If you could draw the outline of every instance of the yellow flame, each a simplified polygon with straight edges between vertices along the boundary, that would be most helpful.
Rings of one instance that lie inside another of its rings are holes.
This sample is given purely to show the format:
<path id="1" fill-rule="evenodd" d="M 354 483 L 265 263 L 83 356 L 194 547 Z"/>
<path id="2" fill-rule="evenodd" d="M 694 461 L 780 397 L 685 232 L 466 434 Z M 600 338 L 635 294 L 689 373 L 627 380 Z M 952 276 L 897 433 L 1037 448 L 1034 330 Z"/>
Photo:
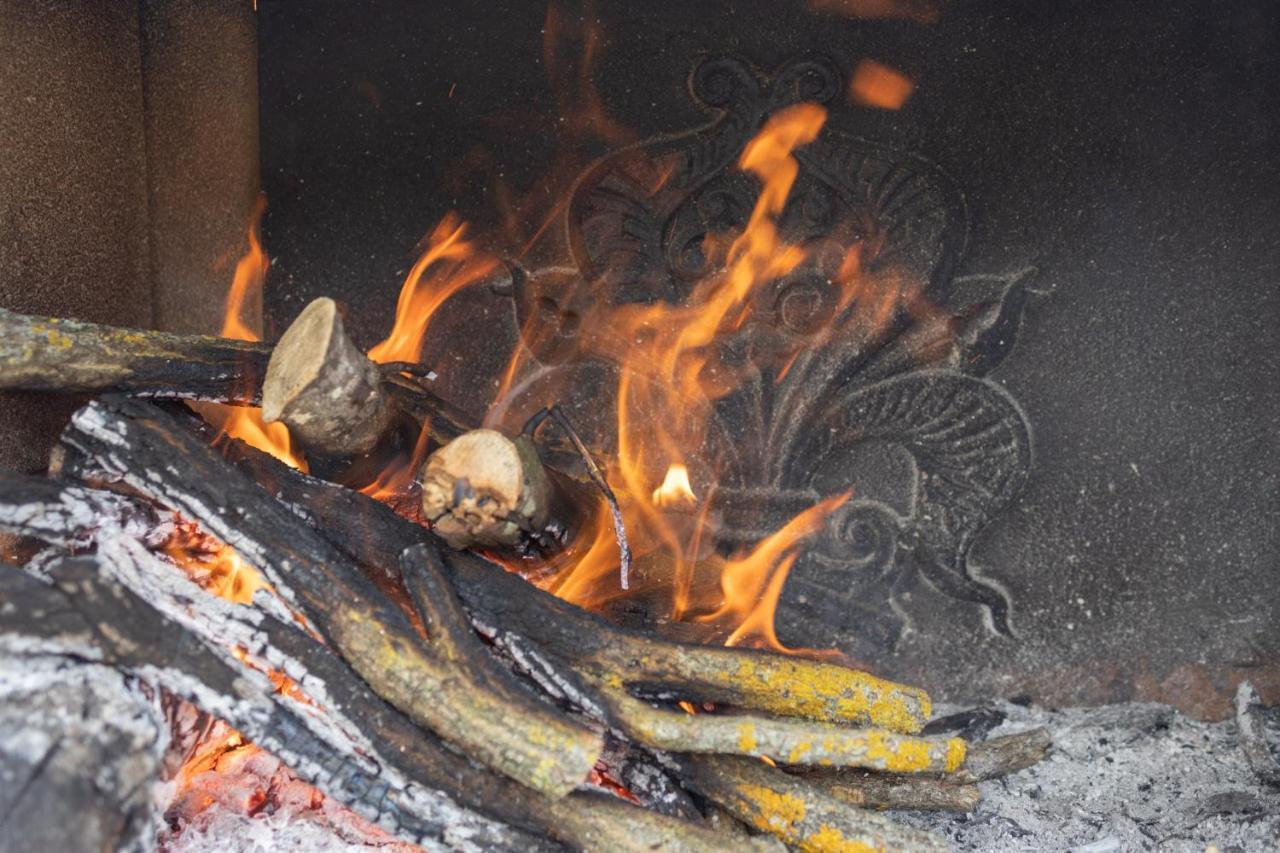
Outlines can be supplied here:
<path id="1" fill-rule="evenodd" d="M 668 468 L 662 484 L 652 492 L 652 503 L 657 507 L 668 510 L 690 510 L 696 508 L 698 501 L 691 484 L 687 466 L 680 463 L 672 463 Z"/>

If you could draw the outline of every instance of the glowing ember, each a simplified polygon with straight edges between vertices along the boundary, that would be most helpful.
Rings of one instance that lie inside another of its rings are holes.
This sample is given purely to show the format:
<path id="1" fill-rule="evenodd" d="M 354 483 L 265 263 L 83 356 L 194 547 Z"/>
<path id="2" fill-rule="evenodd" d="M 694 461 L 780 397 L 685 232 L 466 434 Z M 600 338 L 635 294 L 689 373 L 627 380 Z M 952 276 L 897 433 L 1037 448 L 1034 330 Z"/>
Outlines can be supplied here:
<path id="1" fill-rule="evenodd" d="M 902 107 L 914 91 L 915 85 L 911 79 L 886 65 L 870 59 L 862 59 L 855 69 L 849 85 L 850 100 L 860 105 L 896 111 Z"/>
<path id="2" fill-rule="evenodd" d="M 690 511 L 697 508 L 698 502 L 691 485 L 687 466 L 680 463 L 673 463 L 668 469 L 662 485 L 653 491 L 652 502 L 656 507 L 666 510 L 683 510 Z"/>
<path id="3" fill-rule="evenodd" d="M 194 522 L 183 520 L 177 523 L 172 534 L 162 547 L 162 551 L 172 560 L 199 586 L 217 596 L 241 604 L 251 604 L 256 590 L 269 587 L 258 570 L 243 560 L 235 550 L 201 530 Z"/>

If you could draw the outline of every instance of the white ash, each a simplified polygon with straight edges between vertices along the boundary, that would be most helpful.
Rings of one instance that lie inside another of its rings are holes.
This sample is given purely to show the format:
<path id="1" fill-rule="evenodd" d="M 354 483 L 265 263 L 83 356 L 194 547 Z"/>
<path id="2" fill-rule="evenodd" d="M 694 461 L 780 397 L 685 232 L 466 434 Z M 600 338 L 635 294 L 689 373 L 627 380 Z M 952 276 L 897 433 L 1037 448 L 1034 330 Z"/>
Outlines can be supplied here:
<path id="1" fill-rule="evenodd" d="M 1006 778 L 981 783 L 982 802 L 970 816 L 895 812 L 895 818 L 945 835 L 957 851 L 1031 851 L 1052 850 L 1106 853 L 1113 851 L 1201 852 L 1212 847 L 1237 853 L 1280 849 L 1280 789 L 1263 784 L 1249 767 L 1234 722 L 1208 723 L 1193 721 L 1166 705 L 1132 704 L 1051 711 L 1000 704 L 1008 719 L 992 736 L 1038 726 L 1048 727 L 1054 746 L 1045 762 Z"/>

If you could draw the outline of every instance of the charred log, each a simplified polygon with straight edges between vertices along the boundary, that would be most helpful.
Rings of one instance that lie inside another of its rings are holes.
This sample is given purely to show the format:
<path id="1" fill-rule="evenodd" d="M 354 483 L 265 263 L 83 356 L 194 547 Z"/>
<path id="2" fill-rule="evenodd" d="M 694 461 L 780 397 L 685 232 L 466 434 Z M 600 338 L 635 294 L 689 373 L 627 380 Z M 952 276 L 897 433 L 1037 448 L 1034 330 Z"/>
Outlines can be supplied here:
<path id="1" fill-rule="evenodd" d="M 488 771 L 452 750 L 381 699 L 334 653 L 288 622 L 202 594 L 175 569 L 137 546 L 149 538 L 144 526 L 133 524 L 126 531 L 116 521 L 144 517 L 149 507 L 134 498 L 29 477 L 0 476 L 0 527 L 65 543 L 95 544 L 99 549 L 99 571 L 116 577 L 154 606 L 167 607 L 169 619 L 182 619 L 183 643 L 201 643 L 233 667 L 249 660 L 294 675 L 299 691 L 322 689 L 323 699 L 302 707 L 288 703 L 289 695 L 274 694 L 272 700 L 303 719 L 308 715 L 322 718 L 321 733 L 354 731 L 363 737 L 361 749 L 374 757 L 376 767 L 343 782 L 358 791 L 391 784 L 395 774 L 427 790 L 444 792 L 442 804 L 455 803 L 463 809 L 580 849 L 648 850 L 659 849 L 718 850 L 725 840 L 718 831 L 583 791 L 554 799 Z M 326 768 L 356 761 L 349 742 L 329 740 L 302 756 Z M 517 849 L 541 849 L 535 838 L 518 835 Z M 406 558 L 412 567 L 427 556 L 421 553 Z M 253 727 L 238 725 L 248 738 L 256 738 Z M 193 610 L 182 602 L 199 599 L 202 606 Z M 448 624 L 446 619 L 428 619 L 433 627 Z M 226 653 L 233 645 L 241 651 L 230 659 Z M 339 791 L 335 798 L 359 806 Z M 111 625 L 112 614 L 104 614 L 104 625 Z"/>
<path id="2" fill-rule="evenodd" d="M 78 412 L 63 435 L 63 442 L 102 468 L 100 473 L 200 523 L 264 572 L 289 605 L 297 606 L 374 690 L 410 717 L 494 769 L 552 796 L 562 796 L 584 779 L 602 749 L 599 735 L 572 721 L 529 691 L 496 691 L 478 673 L 481 663 L 449 659 L 424 642 L 398 607 L 381 594 L 349 560 L 157 407 L 138 401 L 113 399 L 93 402 Z"/>

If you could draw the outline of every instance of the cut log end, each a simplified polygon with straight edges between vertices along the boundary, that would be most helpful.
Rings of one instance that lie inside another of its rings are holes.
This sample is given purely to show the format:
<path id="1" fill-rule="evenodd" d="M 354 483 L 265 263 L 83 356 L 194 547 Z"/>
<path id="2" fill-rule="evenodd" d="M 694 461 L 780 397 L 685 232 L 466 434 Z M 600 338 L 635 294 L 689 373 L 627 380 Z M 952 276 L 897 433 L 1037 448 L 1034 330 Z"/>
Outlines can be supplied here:
<path id="1" fill-rule="evenodd" d="M 325 297 L 314 300 L 292 323 L 273 351 L 263 386 L 263 417 L 266 422 L 282 421 L 306 448 L 335 456 L 353 456 L 370 451 L 389 426 L 394 410 L 383 390 L 381 372 L 347 337 L 335 301 Z"/>
<path id="2" fill-rule="evenodd" d="M 525 438 L 510 439 L 496 431 L 481 429 L 466 433 L 433 453 L 422 469 L 422 505 L 425 517 L 431 521 L 437 533 L 454 549 L 516 546 L 527 536 L 540 532 L 549 521 L 550 487 L 544 470 L 531 443 Z"/>

